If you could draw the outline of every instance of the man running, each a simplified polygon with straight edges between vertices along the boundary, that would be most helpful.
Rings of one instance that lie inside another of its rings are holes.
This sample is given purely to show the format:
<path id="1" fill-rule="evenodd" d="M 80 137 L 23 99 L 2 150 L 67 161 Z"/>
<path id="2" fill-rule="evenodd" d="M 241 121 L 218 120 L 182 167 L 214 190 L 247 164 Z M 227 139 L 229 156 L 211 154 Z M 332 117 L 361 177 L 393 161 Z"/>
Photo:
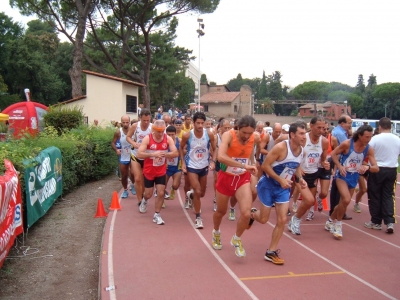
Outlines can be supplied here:
<path id="1" fill-rule="evenodd" d="M 192 198 L 196 216 L 195 225 L 196 229 L 203 229 L 203 224 L 200 213 L 201 209 L 201 203 L 200 198 L 205 196 L 207 181 L 207 176 L 209 167 L 212 171 L 215 167 L 215 157 L 216 155 L 214 134 L 204 128 L 204 123 L 206 120 L 205 114 L 201 112 L 196 112 L 193 117 L 193 129 L 183 134 L 182 141 L 180 145 L 180 153 L 182 164 L 182 172 L 187 173 L 185 177 L 185 186 L 190 185 L 194 192 L 188 192 L 188 198 Z M 210 154 L 210 150 L 213 154 L 213 158 L 209 163 Z M 184 150 L 187 146 L 187 152 L 184 157 Z"/>
<path id="2" fill-rule="evenodd" d="M 337 188 L 340 194 L 340 199 L 338 205 L 336 205 L 331 215 L 331 220 L 326 221 L 325 229 L 333 233 L 333 236 L 337 239 L 341 239 L 343 235 L 342 230 L 342 220 L 352 196 L 360 174 L 364 174 L 368 170 L 372 173 L 378 172 L 379 168 L 376 162 L 374 154 L 374 149 L 368 144 L 372 137 L 373 130 L 370 125 L 362 125 L 357 129 L 352 138 L 343 142 L 336 148 L 331 153 L 332 160 L 337 167 L 336 173 L 335 175 Z M 362 164 L 367 156 L 370 165 L 364 165 Z"/>
<path id="3" fill-rule="evenodd" d="M 130 173 L 129 169 L 130 165 L 131 153 L 131 146 L 127 140 L 127 135 L 129 130 L 130 124 L 130 118 L 127 114 L 121 117 L 121 127 L 114 134 L 113 140 L 111 144 L 113 149 L 114 149 L 119 157 L 119 169 L 121 177 L 121 182 L 124 189 L 121 198 L 126 198 L 129 196 L 128 187 L 128 180 Z M 120 147 L 117 147 L 117 143 L 118 139 L 120 142 Z M 135 194 L 134 189 L 131 189 L 133 195 Z"/>
<path id="4" fill-rule="evenodd" d="M 218 157 L 221 169 L 219 172 L 216 187 L 216 193 L 217 209 L 213 216 L 214 227 L 213 234 L 212 245 L 214 249 L 218 250 L 222 249 L 220 226 L 223 217 L 227 211 L 229 198 L 235 196 L 239 204 L 241 214 L 237 224 L 236 232 L 233 236 L 230 243 L 235 247 L 235 254 L 239 257 L 244 257 L 246 253 L 242 245 L 241 236 L 247 227 L 250 219 L 250 212 L 253 200 L 253 194 L 251 188 L 251 179 L 252 175 L 257 175 L 257 169 L 254 163 L 254 146 L 259 143 L 259 135 L 253 135 L 256 127 L 256 122 L 252 116 L 243 116 L 238 123 L 238 130 L 231 129 L 222 136 L 222 141 L 219 146 Z M 255 176 L 253 181 L 254 187 L 256 182 Z"/>
<path id="5" fill-rule="evenodd" d="M 317 189 L 316 184 L 319 178 L 319 164 L 329 171 L 331 165 L 326 161 L 328 145 L 328 142 L 326 138 L 322 136 L 325 128 L 325 122 L 322 116 L 312 117 L 310 124 L 310 132 L 306 133 L 306 143 L 304 148 L 305 154 L 304 160 L 302 161 L 301 168 L 304 173 L 304 179 L 307 183 L 309 189 L 304 189 L 302 192 L 302 197 L 303 199 L 298 207 L 296 212 L 292 217 L 288 225 L 288 228 L 293 234 L 300 235 L 300 224 L 302 216 L 310 209 L 310 211 L 305 220 L 311 221 L 314 216 L 314 206 Z"/>
<path id="6" fill-rule="evenodd" d="M 151 117 L 151 112 L 147 109 L 143 108 L 140 113 L 140 121 L 132 125 L 129 129 L 126 140 L 132 145 L 131 160 L 131 173 L 133 173 L 134 179 L 134 183 L 137 195 L 138 205 L 140 205 L 144 192 L 143 164 L 144 160 L 137 157 L 137 152 L 140 145 L 145 136 L 149 135 L 151 133 L 152 123 L 150 123 Z"/>
<path id="7" fill-rule="evenodd" d="M 292 184 L 292 178 L 296 173 L 295 181 L 301 189 L 305 189 L 307 185 L 306 181 L 301 177 L 300 164 L 303 159 L 304 154 L 302 145 L 304 145 L 306 138 L 306 127 L 304 122 L 296 122 L 290 125 L 289 132 L 290 139 L 277 144 L 271 149 L 262 165 L 262 169 L 264 173 L 257 185 L 258 196 L 262 205 L 259 210 L 252 209 L 251 215 L 251 219 L 264 224 L 268 222 L 271 210 L 274 204 L 277 217 L 276 225 L 272 233 L 272 238 L 268 249 L 265 254 L 264 259 L 278 265 L 284 264 L 284 260 L 279 257 L 280 250 L 277 247 L 285 227 L 290 197 L 290 191 Z"/>
<path id="8" fill-rule="evenodd" d="M 172 176 L 172 183 L 170 192 L 169 197 L 170 200 L 174 200 L 175 194 L 177 189 L 179 188 L 182 174 L 180 163 L 180 158 L 178 155 L 177 157 L 169 158 L 167 160 L 166 183 L 165 185 L 167 186 L 169 180 Z M 175 140 L 175 145 L 178 150 L 180 147 L 180 140 L 176 135 L 176 128 L 173 126 L 168 126 L 166 129 L 166 134 L 170 137 L 171 137 L 174 142 Z"/>
<path id="9" fill-rule="evenodd" d="M 147 210 L 147 200 L 151 198 L 153 194 L 154 185 L 157 191 L 157 195 L 155 203 L 155 213 L 153 217 L 153 222 L 157 223 L 157 225 L 164 225 L 164 222 L 160 215 L 161 208 L 164 201 L 164 194 L 166 179 L 166 160 L 176 158 L 179 154 L 175 145 L 175 141 L 165 133 L 165 122 L 162 120 L 156 120 L 152 128 L 152 133 L 144 137 L 137 151 L 137 158 L 144 160 L 143 169 L 144 181 L 145 187 L 144 196 L 140 204 L 139 211 L 144 214 Z"/>

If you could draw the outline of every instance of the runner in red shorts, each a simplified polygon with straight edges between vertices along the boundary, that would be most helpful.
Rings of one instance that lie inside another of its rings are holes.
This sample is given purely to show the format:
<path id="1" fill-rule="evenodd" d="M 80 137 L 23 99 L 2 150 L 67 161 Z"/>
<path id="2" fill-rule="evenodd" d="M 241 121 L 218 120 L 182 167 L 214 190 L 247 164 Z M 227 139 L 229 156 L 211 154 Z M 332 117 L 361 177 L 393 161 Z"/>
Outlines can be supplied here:
<path id="1" fill-rule="evenodd" d="M 221 236 L 219 228 L 223 217 L 227 211 L 229 198 L 235 195 L 239 204 L 241 214 L 237 224 L 236 234 L 232 238 L 230 242 L 235 248 L 235 252 L 238 257 L 244 257 L 246 253 L 242 245 L 241 236 L 247 227 L 250 219 L 250 211 L 253 199 L 255 199 L 256 195 L 255 185 L 257 180 L 257 169 L 254 162 L 254 145 L 259 145 L 259 135 L 255 135 L 256 122 L 252 116 L 245 116 L 238 121 L 238 130 L 233 129 L 223 134 L 221 143 L 218 152 L 218 159 L 220 163 L 221 170 L 219 172 L 216 187 L 216 195 L 217 209 L 213 216 L 214 227 L 212 245 L 214 249 L 218 250 L 222 249 Z M 251 187 L 253 184 L 253 191 Z"/>

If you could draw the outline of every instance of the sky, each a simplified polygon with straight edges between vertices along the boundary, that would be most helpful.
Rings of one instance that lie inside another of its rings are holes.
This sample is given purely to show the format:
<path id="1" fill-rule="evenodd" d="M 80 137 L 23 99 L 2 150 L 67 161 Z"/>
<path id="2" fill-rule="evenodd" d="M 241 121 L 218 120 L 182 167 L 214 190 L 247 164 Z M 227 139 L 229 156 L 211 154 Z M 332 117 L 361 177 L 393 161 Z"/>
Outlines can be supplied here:
<path id="1" fill-rule="evenodd" d="M 220 0 L 220 4 L 214 13 L 199 16 L 203 19 L 205 35 L 200 38 L 200 65 L 201 73 L 206 74 L 209 82 L 213 81 L 219 84 L 225 84 L 240 73 L 243 78 L 261 78 L 264 70 L 267 76 L 278 70 L 282 75 L 282 84 L 293 87 L 307 81 L 336 81 L 355 87 L 359 74 L 363 75 L 366 84 L 371 73 L 376 76 L 378 84 L 388 82 L 400 82 L 400 19 L 398 15 L 400 8 L 400 0 L 334 0 L 278 0 Z M 179 16 L 176 45 L 193 50 L 193 55 L 198 58 L 192 63 L 198 68 L 199 40 L 196 31 L 199 27 L 197 20 L 199 15 L 188 14 Z M 15 21 L 27 22 L 25 18 L 21 20 L 18 11 L 12 12 L 7 3 L 0 8 Z"/>

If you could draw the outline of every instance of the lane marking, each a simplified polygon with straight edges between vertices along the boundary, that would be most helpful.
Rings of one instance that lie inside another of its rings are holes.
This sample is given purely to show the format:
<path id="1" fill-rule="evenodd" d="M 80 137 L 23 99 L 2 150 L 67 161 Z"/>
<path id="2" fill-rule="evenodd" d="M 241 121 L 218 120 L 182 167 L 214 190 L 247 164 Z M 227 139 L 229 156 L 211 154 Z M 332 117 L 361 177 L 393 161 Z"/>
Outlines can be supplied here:
<path id="1" fill-rule="evenodd" d="M 290 274 L 288 275 L 281 275 L 263 276 L 255 277 L 239 278 L 243 281 L 248 280 L 257 280 L 268 279 L 285 278 L 302 277 L 319 276 L 330 275 L 334 275 L 347 274 L 343 271 L 337 271 L 335 272 L 328 272 L 312 273 L 296 274 L 292 272 L 287 272 Z"/>
<path id="2" fill-rule="evenodd" d="M 111 222 L 109 231 L 108 248 L 108 286 L 115 286 L 114 282 L 113 263 L 113 231 L 116 218 L 118 210 L 114 210 Z M 112 300 L 116 300 L 116 294 L 115 289 L 110 289 L 112 290 L 109 290 L 110 299 Z M 119 199 L 120 201 L 121 203 L 121 199 Z"/>
<path id="3" fill-rule="evenodd" d="M 322 255 L 310 248 L 304 244 L 298 241 L 291 236 L 293 234 L 289 234 L 285 232 L 282 234 L 284 235 L 302 247 L 321 259 L 340 270 L 344 272 L 350 276 L 358 281 L 374 290 L 384 296 L 390 299 L 396 300 L 396 298 L 373 285 L 354 274 L 337 264 Z M 275 227 L 275 225 L 268 221 L 267 223 L 272 227 Z M 285 228 L 286 230 L 286 225 Z"/>
<path id="4" fill-rule="evenodd" d="M 250 298 L 254 300 L 258 300 L 257 296 L 255 296 L 251 290 L 241 281 L 238 277 L 227 265 L 210 245 L 206 240 L 199 230 L 195 229 L 195 227 L 193 221 L 190 217 L 188 212 L 187 211 L 184 207 L 182 199 L 180 194 L 180 190 L 177 191 L 177 192 L 180 204 L 183 211 L 193 229 L 199 237 L 203 242 L 207 248 L 222 266 L 234 280 L 246 293 Z"/>

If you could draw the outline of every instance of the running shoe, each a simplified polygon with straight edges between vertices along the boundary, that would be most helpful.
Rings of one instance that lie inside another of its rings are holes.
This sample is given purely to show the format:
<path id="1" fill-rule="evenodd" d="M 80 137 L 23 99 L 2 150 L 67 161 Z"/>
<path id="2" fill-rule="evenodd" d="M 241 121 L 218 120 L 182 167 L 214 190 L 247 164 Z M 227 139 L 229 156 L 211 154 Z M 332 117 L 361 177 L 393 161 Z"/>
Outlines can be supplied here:
<path id="1" fill-rule="evenodd" d="M 136 192 L 134 184 L 131 183 L 130 188 L 132 194 L 135 195 L 136 195 Z"/>
<path id="2" fill-rule="evenodd" d="M 355 211 L 353 212 L 360 213 L 361 213 L 361 209 L 359 203 L 355 203 L 354 206 L 353 210 Z"/>
<path id="3" fill-rule="evenodd" d="M 296 213 L 298 208 L 297 201 L 294 201 L 292 205 L 292 212 L 295 213 Z"/>
<path id="4" fill-rule="evenodd" d="M 169 199 L 170 197 L 169 193 L 165 190 L 164 199 Z"/>
<path id="5" fill-rule="evenodd" d="M 252 208 L 251 210 L 250 219 L 247 229 L 250 229 L 255 220 L 254 219 L 254 214 L 257 210 L 256 208 Z"/>
<path id="6" fill-rule="evenodd" d="M 170 195 L 169 199 L 172 200 L 174 200 L 175 196 L 175 190 L 171 187 Z"/>
<path id="7" fill-rule="evenodd" d="M 235 252 L 236 256 L 241 257 L 245 257 L 246 255 L 246 253 L 242 245 L 242 242 L 240 238 L 235 238 L 235 236 L 233 236 L 230 242 L 233 247 L 235 247 Z"/>
<path id="8" fill-rule="evenodd" d="M 295 217 L 295 215 L 294 215 L 289 222 L 288 227 L 288 229 L 292 234 L 297 235 L 301 235 L 300 228 L 300 224 L 301 220 Z"/>
<path id="9" fill-rule="evenodd" d="M 184 207 L 185 209 L 189 209 L 190 208 L 189 201 L 189 200 L 187 196 L 185 198 L 185 202 Z"/>
<path id="10" fill-rule="evenodd" d="M 333 233 L 333 224 L 334 226 L 333 222 L 328 220 L 327 222 L 326 220 L 325 229 L 326 230 L 330 232 Z"/>
<path id="11" fill-rule="evenodd" d="M 235 208 L 230 208 L 229 214 L 228 216 L 228 220 L 233 221 L 237 220 L 236 219 L 235 214 Z"/>
<path id="12" fill-rule="evenodd" d="M 186 194 L 188 201 L 189 207 L 187 208 L 193 208 L 193 202 L 192 204 L 193 196 L 193 192 L 194 194 L 193 190 L 191 190 L 186 193 Z"/>
<path id="13" fill-rule="evenodd" d="M 267 252 L 265 254 L 264 259 L 273 263 L 274 264 L 278 265 L 282 265 L 284 264 L 284 260 L 283 259 L 279 257 L 280 250 L 278 249 L 274 251 L 271 251 L 267 250 Z"/>
<path id="14" fill-rule="evenodd" d="M 156 225 L 163 225 L 165 224 L 163 220 L 160 215 L 161 214 L 155 213 L 153 218 L 153 222 L 156 223 L 158 224 Z"/>
<path id="15" fill-rule="evenodd" d="M 306 218 L 306 221 L 311 221 L 314 217 L 314 212 L 313 211 L 309 211 Z"/>
<path id="16" fill-rule="evenodd" d="M 334 224 L 333 227 L 333 236 L 337 239 L 341 239 L 343 237 L 342 230 L 342 225 L 340 224 Z"/>
<path id="17" fill-rule="evenodd" d="M 215 250 L 221 250 L 222 248 L 221 237 L 221 233 L 219 232 L 217 233 L 214 229 L 213 232 L 212 245 Z"/>
<path id="18" fill-rule="evenodd" d="M 164 200 L 163 202 L 162 207 L 164 210 L 166 208 L 166 204 Z"/>
<path id="19" fill-rule="evenodd" d="M 387 224 L 387 226 L 386 233 L 390 233 L 388 234 L 394 233 L 394 223 L 391 223 Z"/>
<path id="20" fill-rule="evenodd" d="M 365 223 L 364 222 L 364 227 L 371 229 L 379 230 L 383 229 L 382 228 L 381 224 L 377 224 L 370 221 Z"/>
<path id="21" fill-rule="evenodd" d="M 147 201 L 143 198 L 141 202 L 140 203 L 139 209 L 140 213 L 145 213 L 147 210 Z"/>
<path id="22" fill-rule="evenodd" d="M 157 197 L 157 190 L 155 190 L 154 193 L 154 197 Z"/>
<path id="23" fill-rule="evenodd" d="M 126 198 L 130 195 L 129 194 L 128 190 L 124 190 L 121 196 L 121 198 Z"/>
<path id="24" fill-rule="evenodd" d="M 213 211 L 215 212 L 217 209 L 216 197 L 214 197 L 213 202 Z"/>
<path id="25" fill-rule="evenodd" d="M 318 195 L 317 197 L 317 206 L 318 212 L 322 212 L 323 211 L 323 207 L 322 200 Z"/>
<path id="26" fill-rule="evenodd" d="M 203 229 L 203 223 L 201 218 L 199 217 L 197 217 L 195 221 L 195 228 L 198 229 Z"/>

